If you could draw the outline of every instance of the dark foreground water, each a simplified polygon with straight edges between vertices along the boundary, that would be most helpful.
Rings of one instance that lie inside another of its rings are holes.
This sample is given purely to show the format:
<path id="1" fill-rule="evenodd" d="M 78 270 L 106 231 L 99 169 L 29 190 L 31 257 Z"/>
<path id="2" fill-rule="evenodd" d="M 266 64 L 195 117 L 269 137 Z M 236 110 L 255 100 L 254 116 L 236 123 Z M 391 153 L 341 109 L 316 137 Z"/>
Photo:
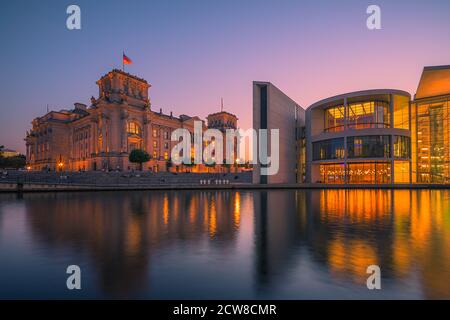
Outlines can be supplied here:
<path id="1" fill-rule="evenodd" d="M 398 298 L 450 298 L 450 191 L 329 190 L 325 191 L 210 191 L 70 193 L 12 195 L 0 194 L 0 298 L 139 298 L 162 299 L 259 299 Z M 373 264 L 380 265 L 382 290 L 372 292 L 366 288 L 366 267 Z M 80 266 L 82 290 L 69 291 L 66 287 L 66 267 L 73 264 Z"/>

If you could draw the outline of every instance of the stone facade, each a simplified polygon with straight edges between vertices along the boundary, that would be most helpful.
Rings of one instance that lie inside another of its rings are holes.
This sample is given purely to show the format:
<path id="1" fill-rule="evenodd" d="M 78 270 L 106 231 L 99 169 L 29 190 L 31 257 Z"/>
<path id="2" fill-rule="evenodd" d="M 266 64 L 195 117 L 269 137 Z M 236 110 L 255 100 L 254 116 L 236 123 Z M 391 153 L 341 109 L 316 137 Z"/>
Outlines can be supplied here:
<path id="1" fill-rule="evenodd" d="M 73 110 L 52 111 L 32 121 L 32 129 L 25 135 L 27 163 L 29 170 L 69 170 L 73 171 L 84 170 L 128 170 L 137 168 L 135 164 L 129 163 L 129 153 L 134 149 L 143 149 L 150 154 L 151 160 L 144 164 L 144 170 L 150 170 L 155 172 L 171 170 L 202 172 L 207 171 L 227 171 L 224 166 L 208 167 L 202 165 L 192 166 L 170 167 L 171 149 L 177 142 L 171 141 L 171 133 L 178 128 L 187 128 L 193 137 L 194 129 L 194 121 L 202 121 L 204 131 L 208 126 L 199 117 L 183 115 L 176 117 L 171 114 L 163 114 L 162 109 L 158 111 L 153 110 L 148 92 L 150 85 L 147 81 L 119 70 L 114 69 L 96 82 L 99 88 L 99 98 L 92 97 L 90 107 L 76 102 Z M 207 119 L 215 119 L 212 127 L 216 128 L 222 123 L 230 124 L 230 128 L 237 128 L 237 116 L 224 112 L 209 115 Z"/>
<path id="2" fill-rule="evenodd" d="M 255 81 L 253 84 L 253 128 L 257 130 L 262 129 L 270 130 L 279 129 L 279 169 L 277 173 L 272 175 L 267 175 L 261 174 L 261 164 L 268 161 L 260 158 L 260 145 L 257 146 L 258 154 L 258 163 L 254 165 L 253 176 L 253 182 L 264 184 L 289 183 L 302 183 L 304 179 L 304 162 L 300 160 L 304 158 L 301 133 L 305 125 L 305 110 L 270 82 L 261 82 Z M 276 148 L 271 145 L 270 137 L 267 141 L 268 157 L 277 152 Z M 253 157 L 257 157 L 254 153 Z"/>

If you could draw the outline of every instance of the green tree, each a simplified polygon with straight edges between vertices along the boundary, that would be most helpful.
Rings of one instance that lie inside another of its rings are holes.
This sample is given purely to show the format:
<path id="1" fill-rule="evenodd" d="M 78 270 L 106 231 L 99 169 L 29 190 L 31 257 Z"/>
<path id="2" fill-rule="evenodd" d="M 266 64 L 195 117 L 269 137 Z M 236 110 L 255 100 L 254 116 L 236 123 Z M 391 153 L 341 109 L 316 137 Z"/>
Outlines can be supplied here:
<path id="1" fill-rule="evenodd" d="M 151 158 L 149 154 L 145 151 L 140 149 L 133 149 L 129 155 L 129 161 L 132 163 L 138 163 L 141 171 L 142 171 L 143 165 L 143 163 L 148 162 Z"/>
<path id="2" fill-rule="evenodd" d="M 23 155 L 17 155 L 19 156 L 10 157 L 4 158 L 6 157 L 0 157 L 0 168 L 17 169 L 24 168 L 26 164 L 26 157 Z"/>

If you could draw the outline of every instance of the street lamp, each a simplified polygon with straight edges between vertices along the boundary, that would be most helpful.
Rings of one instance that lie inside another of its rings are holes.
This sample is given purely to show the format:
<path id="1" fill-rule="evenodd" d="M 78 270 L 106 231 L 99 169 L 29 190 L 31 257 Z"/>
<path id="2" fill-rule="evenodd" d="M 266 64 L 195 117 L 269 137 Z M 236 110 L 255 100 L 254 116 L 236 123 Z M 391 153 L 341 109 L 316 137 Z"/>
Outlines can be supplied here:
<path id="1" fill-rule="evenodd" d="M 61 172 L 63 168 L 63 164 L 62 157 L 60 154 L 58 165 L 59 171 Z"/>

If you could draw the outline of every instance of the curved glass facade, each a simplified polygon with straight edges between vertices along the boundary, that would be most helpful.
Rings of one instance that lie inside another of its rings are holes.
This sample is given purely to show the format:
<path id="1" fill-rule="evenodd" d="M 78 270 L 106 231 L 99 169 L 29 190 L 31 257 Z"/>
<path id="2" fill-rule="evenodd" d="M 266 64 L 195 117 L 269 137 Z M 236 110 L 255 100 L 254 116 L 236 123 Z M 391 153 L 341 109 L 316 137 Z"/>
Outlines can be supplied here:
<path id="1" fill-rule="evenodd" d="M 347 158 L 351 159 L 360 158 L 379 158 L 386 159 L 391 158 L 391 136 L 387 135 L 372 135 L 368 136 L 354 136 L 346 137 L 347 141 Z M 345 138 L 334 138 L 313 143 L 313 161 L 327 160 L 344 159 L 345 157 Z M 395 158 L 404 159 L 409 159 L 411 156 L 411 145 L 410 138 L 405 136 L 392 136 L 393 144 L 393 154 Z"/>
<path id="2" fill-rule="evenodd" d="M 369 102 L 352 103 L 347 106 L 347 124 L 348 128 L 353 129 L 380 128 L 390 128 L 390 108 L 388 102 L 378 101 L 371 101 Z"/>
<path id="3" fill-rule="evenodd" d="M 310 155 L 307 164 L 307 181 L 314 183 L 345 184 L 377 184 L 410 183 L 412 178 L 411 155 L 412 151 L 411 138 L 411 115 L 410 94 L 397 90 L 369 90 L 336 96 L 317 103 L 308 108 L 308 136 L 313 142 L 307 144 Z"/>
<path id="4" fill-rule="evenodd" d="M 347 175 L 348 183 L 355 184 L 386 184 L 391 183 L 391 162 L 364 162 L 360 163 L 347 163 Z"/>
<path id="5" fill-rule="evenodd" d="M 394 128 L 410 130 L 410 111 L 409 98 L 395 95 L 392 98 L 392 106 L 389 100 L 384 101 L 370 100 L 345 104 L 341 104 L 324 109 L 324 132 L 339 132 L 344 131 L 346 127 L 349 129 L 386 128 Z"/>
<path id="6" fill-rule="evenodd" d="M 326 140 L 314 143 L 313 144 L 313 161 L 322 160 L 342 159 L 345 157 L 344 138 L 339 138 L 335 139 Z"/>
<path id="7" fill-rule="evenodd" d="M 324 132 L 337 132 L 344 131 L 346 124 L 349 129 L 383 128 L 387 128 L 391 127 L 391 115 L 389 102 L 381 101 L 369 101 L 365 102 L 351 103 L 346 106 L 342 105 L 335 106 L 325 109 L 324 126 Z"/>
<path id="8" fill-rule="evenodd" d="M 348 158 L 390 158 L 390 136 L 384 135 L 376 135 L 374 136 L 363 136 L 347 137 Z"/>
<path id="9" fill-rule="evenodd" d="M 337 132 L 342 131 L 344 130 L 345 118 L 345 110 L 343 105 L 338 105 L 340 106 L 336 106 L 328 108 L 325 111 L 324 122 L 325 120 L 324 126 L 324 130 L 327 132 Z"/>

